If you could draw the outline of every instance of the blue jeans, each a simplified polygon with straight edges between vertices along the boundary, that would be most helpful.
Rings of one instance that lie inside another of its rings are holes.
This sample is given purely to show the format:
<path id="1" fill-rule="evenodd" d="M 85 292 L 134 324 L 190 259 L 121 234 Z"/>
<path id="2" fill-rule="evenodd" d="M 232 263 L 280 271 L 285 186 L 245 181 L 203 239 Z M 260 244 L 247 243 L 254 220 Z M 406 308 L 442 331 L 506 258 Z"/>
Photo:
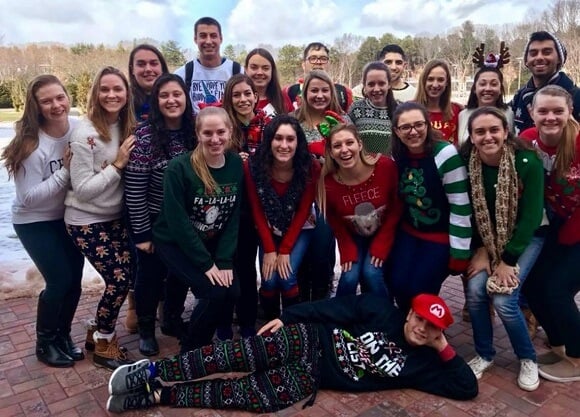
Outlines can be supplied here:
<path id="1" fill-rule="evenodd" d="M 334 278 L 334 268 L 336 261 L 336 257 L 335 253 L 336 243 L 332 230 L 317 207 L 316 227 L 313 230 L 309 246 L 300 269 L 298 278 L 300 290 L 301 301 L 315 301 L 327 297 L 332 282 Z"/>
<path id="2" fill-rule="evenodd" d="M 14 229 L 23 246 L 44 278 L 46 286 L 39 296 L 39 307 L 44 304 L 49 310 L 37 316 L 37 330 L 54 332 L 59 330 L 66 334 L 70 333 L 72 323 L 81 295 L 81 284 L 83 272 L 84 258 L 66 232 L 65 222 L 61 219 L 52 221 L 46 221 L 24 224 L 13 224 Z"/>
<path id="3" fill-rule="evenodd" d="M 372 240 L 371 238 L 366 238 L 358 236 L 353 236 L 357 246 L 357 260 L 353 262 L 350 271 L 342 272 L 336 292 L 336 296 L 352 295 L 356 294 L 357 286 L 360 281 L 361 287 L 361 292 L 369 292 L 388 297 L 388 292 L 385 284 L 383 267 L 375 267 L 371 262 L 372 257 L 369 250 L 369 246 Z"/>
<path id="4" fill-rule="evenodd" d="M 518 260 L 520 271 L 519 277 L 520 283 L 517 289 L 511 294 L 498 294 L 488 295 L 486 289 L 488 275 L 486 271 L 481 271 L 467 281 L 466 297 L 467 301 L 467 306 L 472 322 L 475 349 L 479 356 L 489 361 L 493 359 L 496 353 L 493 347 L 493 330 L 489 307 L 490 300 L 503 323 L 517 358 L 536 360 L 536 354 L 528 333 L 526 323 L 518 302 L 521 289 L 541 250 L 544 242 L 543 237 L 533 237 L 530 243 Z"/>
<path id="5" fill-rule="evenodd" d="M 274 272 L 269 280 L 261 279 L 261 291 L 287 293 L 294 289 L 297 289 L 298 284 L 297 279 L 297 273 L 301 263 L 308 248 L 313 233 L 313 229 L 303 229 L 300 233 L 294 245 L 290 254 L 290 263 L 292 271 L 287 279 L 283 279 L 278 272 Z M 264 253 L 263 246 L 261 243 L 259 249 L 259 256 L 260 266 L 262 265 Z"/>
<path id="6" fill-rule="evenodd" d="M 396 300 L 401 311 L 408 311 L 413 297 L 422 293 L 439 294 L 442 284 L 449 275 L 448 265 L 450 254 L 450 245 L 431 241 L 414 236 L 403 230 L 399 230 L 389 257 L 388 276 L 389 289 Z"/>

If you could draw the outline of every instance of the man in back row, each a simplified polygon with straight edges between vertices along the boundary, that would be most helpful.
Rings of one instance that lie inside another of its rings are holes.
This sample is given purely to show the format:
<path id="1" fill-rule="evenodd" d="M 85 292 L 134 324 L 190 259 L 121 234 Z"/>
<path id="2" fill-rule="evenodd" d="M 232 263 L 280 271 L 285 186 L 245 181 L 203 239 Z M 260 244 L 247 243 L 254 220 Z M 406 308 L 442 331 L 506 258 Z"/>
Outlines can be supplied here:
<path id="1" fill-rule="evenodd" d="M 223 40 L 221 26 L 216 19 L 209 17 L 202 17 L 195 22 L 194 29 L 194 41 L 198 48 L 199 53 L 198 58 L 188 62 L 174 72 L 185 81 L 189 91 L 195 115 L 200 111 L 200 103 L 208 105 L 221 101 L 226 83 L 232 75 L 243 72 L 243 69 L 239 63 L 221 56 L 220 47 Z"/>
<path id="2" fill-rule="evenodd" d="M 414 100 L 416 92 L 416 88 L 403 80 L 402 78 L 407 67 L 407 60 L 403 49 L 399 45 L 393 44 L 388 44 L 380 52 L 377 59 L 385 64 L 389 67 L 391 74 L 391 79 L 390 86 L 397 101 L 402 103 L 407 101 Z"/>
<path id="3" fill-rule="evenodd" d="M 304 71 L 304 77 L 312 70 L 322 70 L 328 72 L 329 62 L 330 62 L 329 53 L 329 49 L 323 44 L 319 42 L 314 42 L 307 45 L 304 51 L 302 67 Z M 301 105 L 302 93 L 304 78 L 301 78 L 297 81 L 299 82 L 284 88 L 296 110 Z M 352 91 L 347 87 L 341 84 L 336 83 L 335 86 L 339 103 L 342 109 L 347 112 L 352 102 Z"/>
<path id="4" fill-rule="evenodd" d="M 563 88 L 571 94 L 573 99 L 573 116 L 580 121 L 580 89 L 575 85 L 573 80 L 561 70 L 567 58 L 566 48 L 554 34 L 546 31 L 539 31 L 531 34 L 524 52 L 524 63 L 533 75 L 526 85 L 516 92 L 512 100 L 511 105 L 514 115 L 514 122 L 516 135 L 535 125 L 530 115 L 530 110 L 534 95 L 541 88 L 548 84 L 557 85 Z"/>

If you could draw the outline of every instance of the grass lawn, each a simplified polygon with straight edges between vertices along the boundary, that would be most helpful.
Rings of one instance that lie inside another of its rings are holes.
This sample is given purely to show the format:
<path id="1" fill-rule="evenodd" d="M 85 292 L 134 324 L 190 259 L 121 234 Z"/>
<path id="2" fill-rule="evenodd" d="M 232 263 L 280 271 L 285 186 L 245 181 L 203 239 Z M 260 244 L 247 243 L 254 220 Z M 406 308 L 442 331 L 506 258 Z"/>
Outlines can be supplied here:
<path id="1" fill-rule="evenodd" d="M 23 112 L 17 112 L 12 108 L 8 109 L 0 109 L 0 122 L 12 122 L 17 120 L 21 117 L 22 113 Z"/>

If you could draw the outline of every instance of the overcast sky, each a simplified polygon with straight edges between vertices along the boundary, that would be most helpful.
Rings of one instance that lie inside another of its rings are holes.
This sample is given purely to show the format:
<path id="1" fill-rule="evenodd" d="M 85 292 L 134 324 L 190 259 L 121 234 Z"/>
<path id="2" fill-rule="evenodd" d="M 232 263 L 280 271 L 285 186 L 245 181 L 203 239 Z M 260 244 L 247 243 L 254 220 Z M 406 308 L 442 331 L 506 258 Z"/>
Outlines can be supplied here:
<path id="1" fill-rule="evenodd" d="M 532 4 L 535 9 L 542 10 L 550 4 L 549 0 L 418 0 L 37 0 L 0 0 L 0 45 L 50 41 L 72 44 L 80 42 L 114 45 L 121 41 L 149 37 L 160 41 L 175 40 L 184 48 L 192 48 L 193 23 L 201 16 L 213 16 L 223 25 L 224 44 L 244 44 L 250 49 L 259 44 L 283 45 L 287 43 L 300 44 L 316 41 L 330 43 L 344 33 L 378 37 L 387 32 L 400 36 L 423 33 L 438 34 L 457 26 L 468 19 L 475 23 L 492 25 L 522 21 Z"/>

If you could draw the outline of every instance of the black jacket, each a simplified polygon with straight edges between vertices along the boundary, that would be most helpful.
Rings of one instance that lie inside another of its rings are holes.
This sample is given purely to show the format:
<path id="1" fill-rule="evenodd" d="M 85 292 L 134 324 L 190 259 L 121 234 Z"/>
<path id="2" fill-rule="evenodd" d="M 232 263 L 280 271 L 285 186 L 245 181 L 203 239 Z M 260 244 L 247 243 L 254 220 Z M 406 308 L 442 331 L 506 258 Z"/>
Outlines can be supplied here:
<path id="1" fill-rule="evenodd" d="M 348 296 L 297 305 L 285 309 L 281 317 L 284 324 L 303 323 L 311 323 L 317 325 L 320 347 L 322 354 L 319 362 L 320 388 L 324 388 L 356 392 L 389 389 L 411 388 L 437 395 L 458 400 L 466 400 L 474 398 L 478 393 L 478 385 L 474 374 L 462 358 L 456 355 L 444 363 L 438 353 L 430 347 L 412 347 L 404 340 L 403 329 L 405 316 L 385 298 L 372 294 L 365 294 L 358 296 Z"/>
<path id="2" fill-rule="evenodd" d="M 525 130 L 534 126 L 534 123 L 529 112 L 532 101 L 535 94 L 539 89 L 535 85 L 531 78 L 526 85 L 516 92 L 511 102 L 511 107 L 514 113 L 514 123 L 517 135 Z M 563 88 L 571 94 L 573 101 L 573 116 L 580 121 L 580 90 L 568 76 L 561 71 L 554 74 L 547 84 L 557 85 Z"/>

